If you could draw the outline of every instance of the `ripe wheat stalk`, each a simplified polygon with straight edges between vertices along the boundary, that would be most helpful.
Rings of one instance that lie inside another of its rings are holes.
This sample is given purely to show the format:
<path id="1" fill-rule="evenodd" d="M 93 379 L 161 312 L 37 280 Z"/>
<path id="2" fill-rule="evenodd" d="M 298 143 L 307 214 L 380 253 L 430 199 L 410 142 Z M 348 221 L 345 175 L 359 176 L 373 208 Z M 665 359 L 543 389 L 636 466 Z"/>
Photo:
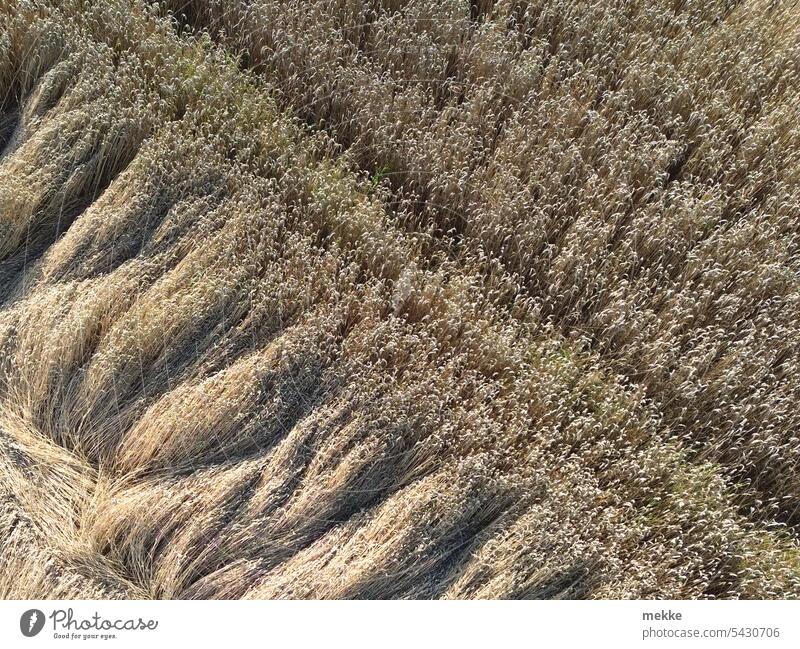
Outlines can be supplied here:
<path id="1" fill-rule="evenodd" d="M 800 6 L 797 1 L 733 0 L 663 2 L 387 0 L 188 0 L 0 0 L 0 597 L 13 598 L 769 598 L 800 596 L 800 119 Z"/>

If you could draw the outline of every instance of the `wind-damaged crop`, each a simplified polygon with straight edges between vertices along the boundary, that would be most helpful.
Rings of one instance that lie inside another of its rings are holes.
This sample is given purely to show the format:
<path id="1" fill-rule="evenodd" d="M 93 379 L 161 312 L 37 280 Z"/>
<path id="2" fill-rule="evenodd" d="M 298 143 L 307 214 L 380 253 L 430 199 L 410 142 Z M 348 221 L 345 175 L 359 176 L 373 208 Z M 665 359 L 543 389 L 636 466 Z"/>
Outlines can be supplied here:
<path id="1" fill-rule="evenodd" d="M 0 23 L 0 594 L 8 598 L 315 598 L 620 598 L 791 597 L 800 595 L 798 439 L 800 392 L 800 249 L 798 245 L 800 13 L 793 2 L 369 2 L 72 0 L 43 2 L 1 0 Z"/>

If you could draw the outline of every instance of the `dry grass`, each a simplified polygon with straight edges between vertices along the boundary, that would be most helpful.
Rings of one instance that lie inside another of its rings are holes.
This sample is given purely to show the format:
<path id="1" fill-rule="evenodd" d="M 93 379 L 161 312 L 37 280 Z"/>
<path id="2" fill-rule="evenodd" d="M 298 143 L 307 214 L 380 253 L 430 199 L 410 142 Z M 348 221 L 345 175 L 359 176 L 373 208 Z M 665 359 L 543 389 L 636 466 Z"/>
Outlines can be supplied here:
<path id="1" fill-rule="evenodd" d="M 792 597 L 800 595 L 799 509 L 800 315 L 800 177 L 800 12 L 793 2 L 363 2 L 65 0 L 53 3 L 0 0 L 0 595 L 6 597 L 483 597 Z"/>

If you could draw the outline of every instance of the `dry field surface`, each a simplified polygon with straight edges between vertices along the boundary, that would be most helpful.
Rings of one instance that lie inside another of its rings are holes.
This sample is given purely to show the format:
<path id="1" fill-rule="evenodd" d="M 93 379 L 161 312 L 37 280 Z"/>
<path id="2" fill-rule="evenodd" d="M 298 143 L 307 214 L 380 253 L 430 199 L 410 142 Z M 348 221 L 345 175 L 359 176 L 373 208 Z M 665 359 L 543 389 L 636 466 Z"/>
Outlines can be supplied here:
<path id="1" fill-rule="evenodd" d="M 0 0 L 0 598 L 800 598 L 800 0 Z"/>

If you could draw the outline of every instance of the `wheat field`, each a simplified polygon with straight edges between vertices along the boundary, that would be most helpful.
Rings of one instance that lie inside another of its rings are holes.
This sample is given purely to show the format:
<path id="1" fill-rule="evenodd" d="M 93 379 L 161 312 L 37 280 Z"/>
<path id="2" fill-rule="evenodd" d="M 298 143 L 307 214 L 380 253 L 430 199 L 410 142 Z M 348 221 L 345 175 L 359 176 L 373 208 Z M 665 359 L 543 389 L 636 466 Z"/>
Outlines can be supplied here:
<path id="1" fill-rule="evenodd" d="M 762 0 L 0 0 L 0 598 L 614 598 L 800 598 L 800 1 Z"/>

